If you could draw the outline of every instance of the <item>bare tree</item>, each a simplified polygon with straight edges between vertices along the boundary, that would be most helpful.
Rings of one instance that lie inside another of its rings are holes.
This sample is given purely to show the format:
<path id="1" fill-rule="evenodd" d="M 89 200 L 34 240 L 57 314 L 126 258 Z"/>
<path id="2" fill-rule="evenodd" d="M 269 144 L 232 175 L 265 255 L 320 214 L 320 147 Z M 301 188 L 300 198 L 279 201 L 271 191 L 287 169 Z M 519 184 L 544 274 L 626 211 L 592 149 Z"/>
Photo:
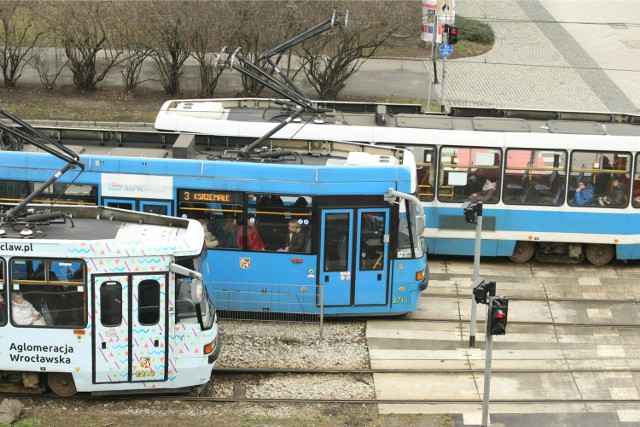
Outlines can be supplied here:
<path id="1" fill-rule="evenodd" d="M 349 17 L 347 27 L 340 27 L 328 34 L 305 43 L 302 48 L 298 50 L 303 69 L 308 81 L 318 93 L 320 99 L 336 99 L 344 88 L 348 79 L 357 72 L 365 61 L 376 53 L 377 49 L 384 44 L 389 37 L 399 26 L 402 21 L 399 11 L 405 2 L 399 1 L 384 1 L 380 0 L 373 2 L 350 1 L 340 4 L 344 8 L 349 8 Z"/>
<path id="2" fill-rule="evenodd" d="M 74 86 L 78 89 L 84 91 L 92 91 L 96 89 L 98 83 L 104 79 L 109 71 L 120 62 L 123 52 L 113 49 L 111 42 L 111 34 L 108 29 L 117 22 L 119 2 L 107 0 L 85 0 L 82 1 L 51 2 L 47 8 L 49 12 L 46 16 L 51 28 L 61 41 L 69 62 L 69 67 L 73 75 Z"/>
<path id="3" fill-rule="evenodd" d="M 9 88 L 14 87 L 21 76 L 24 67 L 28 61 L 28 57 L 32 52 L 38 41 L 44 33 L 44 31 L 35 29 L 34 21 L 32 12 L 36 6 L 35 2 L 17 0 L 19 1 L 3 1 L 0 5 L 0 17 L 1 25 L 0 42 L 2 45 L 0 48 L 0 67 L 2 70 L 4 87 Z"/>
<path id="4" fill-rule="evenodd" d="M 67 67 L 69 60 L 59 51 L 61 50 L 55 48 L 51 49 L 37 48 L 34 52 L 30 60 L 30 64 L 36 69 L 40 80 L 47 90 L 53 90 L 57 80 L 63 71 Z M 51 60 L 51 56 L 53 56 L 53 60 Z"/>
<path id="5" fill-rule="evenodd" d="M 146 60 L 150 57 L 152 50 L 145 42 L 146 38 L 143 26 L 135 24 L 149 18 L 147 12 L 144 2 L 128 2 L 121 5 L 120 10 L 121 17 L 112 38 L 113 45 L 119 50 L 123 52 L 122 68 L 120 72 L 122 79 L 125 93 L 133 93 L 141 84 L 150 79 L 142 79 L 142 70 Z"/>
<path id="6" fill-rule="evenodd" d="M 299 18 L 305 14 L 304 6 L 309 4 L 303 1 L 283 0 L 262 1 L 258 0 L 248 0 L 246 1 L 231 2 L 231 9 L 230 16 L 234 17 L 235 26 L 231 33 L 231 40 L 230 47 L 235 42 L 236 46 L 240 47 L 242 55 L 266 72 L 272 73 L 272 67 L 264 62 L 256 63 L 259 56 L 263 52 L 280 44 L 307 27 L 308 23 Z M 260 96 L 264 88 L 261 83 L 242 75 L 243 96 Z M 285 54 L 281 54 L 273 59 L 274 64 L 279 64 Z"/>
<path id="7" fill-rule="evenodd" d="M 166 94 L 170 96 L 174 96 L 180 93 L 182 77 L 184 73 L 183 66 L 190 56 L 194 37 L 192 21 L 195 1 L 182 1 L 152 0 L 143 3 L 145 7 L 153 18 L 148 17 L 140 22 L 143 27 L 146 36 L 145 43 L 150 50 L 150 56 L 156 64 L 159 74 L 161 84 Z"/>
<path id="8" fill-rule="evenodd" d="M 226 63 L 220 59 L 221 42 L 232 21 L 228 19 L 229 8 L 226 2 L 202 2 L 197 4 L 194 16 L 194 35 L 192 51 L 193 58 L 197 61 L 199 69 L 199 79 L 198 98 L 212 98 L 222 73 L 226 67 Z"/>

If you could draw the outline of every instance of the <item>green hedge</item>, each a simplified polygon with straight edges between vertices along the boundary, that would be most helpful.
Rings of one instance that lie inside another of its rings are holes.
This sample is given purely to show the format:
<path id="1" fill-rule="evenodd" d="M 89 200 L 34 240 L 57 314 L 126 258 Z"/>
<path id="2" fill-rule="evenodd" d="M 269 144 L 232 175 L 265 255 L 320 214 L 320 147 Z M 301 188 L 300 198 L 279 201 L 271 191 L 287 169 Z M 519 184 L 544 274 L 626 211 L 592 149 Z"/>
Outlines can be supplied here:
<path id="1" fill-rule="evenodd" d="M 458 41 L 463 40 L 475 42 L 483 44 L 493 45 L 495 38 L 492 28 L 486 23 L 479 21 L 462 17 L 458 15 L 456 18 L 456 24 L 458 28 Z"/>

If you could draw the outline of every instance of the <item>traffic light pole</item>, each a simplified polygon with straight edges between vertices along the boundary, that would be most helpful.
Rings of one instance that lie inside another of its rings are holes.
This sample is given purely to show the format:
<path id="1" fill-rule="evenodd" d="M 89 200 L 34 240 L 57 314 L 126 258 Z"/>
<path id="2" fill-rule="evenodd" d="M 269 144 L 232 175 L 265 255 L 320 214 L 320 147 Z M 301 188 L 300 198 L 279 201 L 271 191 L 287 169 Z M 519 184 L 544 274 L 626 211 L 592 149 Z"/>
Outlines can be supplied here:
<path id="1" fill-rule="evenodd" d="M 493 336 L 491 333 L 492 312 L 491 307 L 493 308 L 494 296 L 489 296 L 486 323 L 487 323 L 486 340 L 485 370 L 484 377 L 483 407 L 481 426 L 486 427 L 488 426 L 489 403 L 492 360 L 492 348 Z"/>
<path id="2" fill-rule="evenodd" d="M 437 59 L 438 45 L 437 41 L 438 25 L 438 18 L 436 13 L 434 20 L 434 36 L 433 34 L 434 39 L 432 45 L 432 51 L 433 73 L 433 84 L 438 84 L 437 65 Z"/>
<path id="3" fill-rule="evenodd" d="M 475 237 L 474 260 L 474 265 L 472 286 L 474 286 L 480 278 L 480 264 L 481 242 L 482 218 L 482 202 L 477 202 L 476 209 L 477 215 L 477 219 Z M 469 347 L 475 347 L 476 329 L 477 305 L 472 291 L 472 302 L 471 313 L 470 328 Z"/>

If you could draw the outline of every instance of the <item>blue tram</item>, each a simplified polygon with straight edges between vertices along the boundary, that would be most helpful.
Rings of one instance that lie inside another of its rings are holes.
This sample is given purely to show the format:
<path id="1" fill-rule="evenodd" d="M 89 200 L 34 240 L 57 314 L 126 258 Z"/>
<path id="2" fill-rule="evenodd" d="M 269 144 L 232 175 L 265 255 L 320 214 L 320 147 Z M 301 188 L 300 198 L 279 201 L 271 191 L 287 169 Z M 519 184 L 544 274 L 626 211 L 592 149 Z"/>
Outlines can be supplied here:
<path id="1" fill-rule="evenodd" d="M 197 219 L 204 228 L 210 255 L 202 265 L 204 280 L 218 310 L 277 313 L 320 314 L 330 316 L 402 314 L 416 310 L 421 291 L 427 287 L 428 274 L 423 234 L 425 226 L 424 213 L 418 197 L 414 156 L 406 150 L 335 142 L 296 145 L 284 140 L 279 147 L 273 140 L 241 160 L 241 152 L 228 147 L 218 152 L 198 153 L 190 142 L 176 141 L 172 158 L 147 150 L 145 157 L 121 153 L 112 148 L 84 146 L 81 158 L 86 167 L 83 172 L 70 170 L 32 202 L 97 205 Z M 16 152 L 4 152 L 0 158 L 0 203 L 17 203 L 55 172 L 61 165 L 46 154 L 30 152 L 26 149 Z M 190 159 L 181 159 L 181 147 L 190 152 Z"/>

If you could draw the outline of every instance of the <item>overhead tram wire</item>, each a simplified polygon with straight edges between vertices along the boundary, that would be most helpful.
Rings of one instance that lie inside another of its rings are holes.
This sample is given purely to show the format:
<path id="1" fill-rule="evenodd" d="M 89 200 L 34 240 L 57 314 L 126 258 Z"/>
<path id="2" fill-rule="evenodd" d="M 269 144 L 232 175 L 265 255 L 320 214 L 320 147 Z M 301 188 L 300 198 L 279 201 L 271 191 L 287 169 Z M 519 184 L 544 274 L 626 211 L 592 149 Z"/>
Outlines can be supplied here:
<path id="1" fill-rule="evenodd" d="M 51 177 L 42 184 L 15 206 L 11 208 L 0 217 L 0 224 L 14 221 L 27 204 L 40 195 L 43 191 L 57 180 L 61 176 L 68 171 L 74 168 L 79 168 L 81 173 L 84 169 L 84 164 L 77 153 L 60 143 L 52 139 L 25 122 L 5 110 L 0 109 L 0 115 L 13 122 L 13 126 L 4 123 L 0 123 L 0 129 L 18 139 L 25 141 L 64 161 L 65 165 Z"/>

